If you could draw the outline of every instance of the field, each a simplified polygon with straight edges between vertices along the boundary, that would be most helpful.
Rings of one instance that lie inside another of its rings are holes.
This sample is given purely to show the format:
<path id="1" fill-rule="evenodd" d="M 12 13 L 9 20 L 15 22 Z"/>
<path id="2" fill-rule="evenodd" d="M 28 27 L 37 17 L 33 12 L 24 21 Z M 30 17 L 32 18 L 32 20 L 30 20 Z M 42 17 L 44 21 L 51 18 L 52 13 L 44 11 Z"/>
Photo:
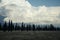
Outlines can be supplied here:
<path id="1" fill-rule="evenodd" d="M 14 31 L 12 32 L 0 32 L 0 40 L 60 40 L 60 32 L 58 31 L 27 31 L 29 32 L 25 31 L 20 32 L 22 31 Z"/>

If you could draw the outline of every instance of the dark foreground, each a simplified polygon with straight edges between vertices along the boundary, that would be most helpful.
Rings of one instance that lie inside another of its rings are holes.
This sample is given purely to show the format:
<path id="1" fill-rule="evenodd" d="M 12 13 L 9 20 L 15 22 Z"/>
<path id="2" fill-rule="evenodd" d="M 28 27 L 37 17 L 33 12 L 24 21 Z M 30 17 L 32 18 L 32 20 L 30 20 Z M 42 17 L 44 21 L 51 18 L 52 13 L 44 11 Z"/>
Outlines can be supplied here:
<path id="1" fill-rule="evenodd" d="M 25 31 L 21 31 L 23 32 L 17 31 L 13 32 L 0 32 L 0 40 L 60 40 L 60 32 L 58 31 L 27 31 L 29 32 Z"/>

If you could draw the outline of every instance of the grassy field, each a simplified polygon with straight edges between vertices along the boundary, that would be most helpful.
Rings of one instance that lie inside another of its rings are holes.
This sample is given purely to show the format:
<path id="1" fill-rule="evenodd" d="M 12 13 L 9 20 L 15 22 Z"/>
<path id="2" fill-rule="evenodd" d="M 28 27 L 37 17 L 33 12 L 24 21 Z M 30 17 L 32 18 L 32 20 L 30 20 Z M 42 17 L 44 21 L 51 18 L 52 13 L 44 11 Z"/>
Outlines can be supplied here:
<path id="1" fill-rule="evenodd" d="M 58 31 L 27 31 L 29 32 L 25 31 L 20 32 L 22 31 L 15 31 L 13 32 L 0 32 L 0 40 L 60 40 L 60 32 Z"/>

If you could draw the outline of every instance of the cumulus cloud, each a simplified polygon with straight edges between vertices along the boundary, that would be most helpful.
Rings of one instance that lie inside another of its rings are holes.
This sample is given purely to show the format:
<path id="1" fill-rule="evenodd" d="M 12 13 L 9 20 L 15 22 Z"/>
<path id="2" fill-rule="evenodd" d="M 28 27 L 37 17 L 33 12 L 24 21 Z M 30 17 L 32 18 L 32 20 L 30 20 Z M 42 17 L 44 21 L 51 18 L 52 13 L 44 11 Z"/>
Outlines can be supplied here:
<path id="1" fill-rule="evenodd" d="M 7 21 L 11 20 L 15 23 L 18 22 L 16 23 L 23 22 L 29 22 L 42 23 L 60 23 L 60 17 L 59 19 L 60 13 L 60 6 L 58 7 L 46 7 L 45 5 L 37 7 L 32 6 L 28 1 L 29 0 L 4 0 L 6 1 L 3 0 L 1 4 L 0 3 L 1 6 L 0 7 L 4 6 L 7 11 L 6 14 L 7 17 L 3 20 L 9 22 Z M 4 5 L 1 5 L 2 4 Z"/>

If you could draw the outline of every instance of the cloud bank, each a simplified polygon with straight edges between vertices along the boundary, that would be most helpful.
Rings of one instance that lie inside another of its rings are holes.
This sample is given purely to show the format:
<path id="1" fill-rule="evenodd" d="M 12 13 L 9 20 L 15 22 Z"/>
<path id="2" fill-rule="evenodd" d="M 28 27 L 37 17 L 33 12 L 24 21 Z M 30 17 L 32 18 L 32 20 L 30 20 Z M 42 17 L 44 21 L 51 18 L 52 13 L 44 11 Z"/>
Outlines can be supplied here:
<path id="1" fill-rule="evenodd" d="M 1 13 L 3 13 L 3 16 L 6 16 L 6 18 L 4 18 L 4 21 L 7 21 L 8 22 L 10 20 L 12 20 L 15 23 L 17 22 L 17 23 L 20 23 L 20 22 L 49 23 L 49 24 L 52 23 L 55 24 L 56 23 L 56 24 L 60 24 L 60 6 L 57 7 L 57 6 L 56 7 L 47 7 L 47 6 L 43 5 L 44 6 L 35 7 L 33 6 L 28 2 L 28 0 L 2 0 L 2 2 L 0 3 L 0 10 L 2 10 L 2 11 L 0 12 L 0 15 L 1 15 Z M 1 8 L 4 7 L 4 11 Z M 4 13 L 3 12 L 4 12 Z"/>

